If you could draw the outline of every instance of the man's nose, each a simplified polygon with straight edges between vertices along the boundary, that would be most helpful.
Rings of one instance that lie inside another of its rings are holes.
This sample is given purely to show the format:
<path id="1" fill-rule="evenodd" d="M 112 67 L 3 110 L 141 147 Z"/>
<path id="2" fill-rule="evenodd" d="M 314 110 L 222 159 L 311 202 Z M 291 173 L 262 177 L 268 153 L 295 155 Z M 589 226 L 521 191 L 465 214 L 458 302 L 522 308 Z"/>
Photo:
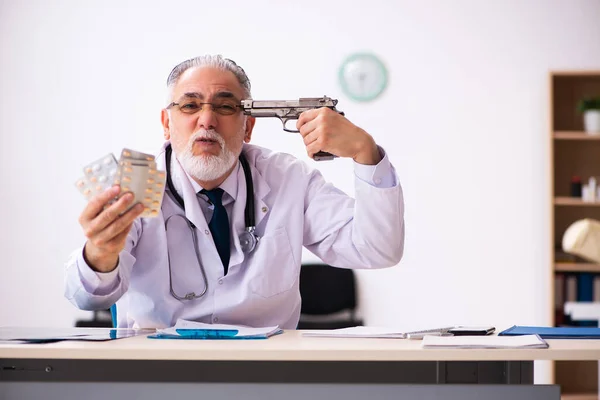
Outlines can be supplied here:
<path id="1" fill-rule="evenodd" d="M 204 104 L 202 108 L 198 113 L 197 127 L 207 129 L 216 129 L 217 125 L 217 115 L 210 104 Z"/>

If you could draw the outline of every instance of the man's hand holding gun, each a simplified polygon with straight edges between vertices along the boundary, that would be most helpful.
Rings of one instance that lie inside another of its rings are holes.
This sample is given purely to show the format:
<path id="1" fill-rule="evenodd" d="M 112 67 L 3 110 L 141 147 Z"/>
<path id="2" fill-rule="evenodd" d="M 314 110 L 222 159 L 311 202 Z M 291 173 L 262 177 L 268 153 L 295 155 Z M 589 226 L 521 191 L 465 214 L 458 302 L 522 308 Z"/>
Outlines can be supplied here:
<path id="1" fill-rule="evenodd" d="M 270 101 L 242 100 L 244 114 L 254 117 L 276 117 L 282 121 L 284 130 L 288 132 L 299 132 L 302 136 L 309 156 L 317 161 L 330 160 L 336 157 L 346 157 L 353 158 L 355 162 L 368 165 L 376 165 L 381 159 L 375 141 L 369 134 L 346 119 L 343 112 L 338 111 L 335 107 L 338 101 L 325 96 L 321 98 L 301 98 L 297 100 L 276 100 Z M 297 120 L 295 130 L 285 125 L 289 120 Z"/>

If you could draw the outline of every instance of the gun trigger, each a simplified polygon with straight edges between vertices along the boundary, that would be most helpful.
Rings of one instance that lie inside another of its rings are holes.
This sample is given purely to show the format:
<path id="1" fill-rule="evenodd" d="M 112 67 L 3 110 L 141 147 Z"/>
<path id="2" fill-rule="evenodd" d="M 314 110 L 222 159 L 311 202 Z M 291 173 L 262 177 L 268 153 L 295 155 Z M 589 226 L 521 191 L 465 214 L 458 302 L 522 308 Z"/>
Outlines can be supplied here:
<path id="1" fill-rule="evenodd" d="M 287 132 L 295 133 L 299 133 L 299 130 L 290 129 L 286 127 L 287 122 L 291 120 L 295 120 L 295 118 L 280 118 L 283 124 L 283 130 Z"/>

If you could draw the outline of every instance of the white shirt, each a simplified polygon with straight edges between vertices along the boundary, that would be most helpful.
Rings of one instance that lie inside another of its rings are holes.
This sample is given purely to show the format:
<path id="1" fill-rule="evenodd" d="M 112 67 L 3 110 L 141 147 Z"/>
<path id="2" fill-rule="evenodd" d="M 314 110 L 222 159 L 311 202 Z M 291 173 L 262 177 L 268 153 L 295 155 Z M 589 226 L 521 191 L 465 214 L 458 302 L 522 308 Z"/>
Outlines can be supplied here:
<path id="1" fill-rule="evenodd" d="M 201 187 L 184 172 L 179 162 L 172 163 L 171 173 L 185 204 L 185 212 L 166 191 L 158 218 L 137 218 L 129 234 L 125 248 L 120 254 L 116 269 L 107 273 L 95 272 L 86 264 L 81 247 L 74 252 L 66 264 L 65 283 L 65 296 L 79 308 L 87 310 L 107 309 L 117 302 L 118 327 L 141 328 L 161 328 L 172 326 L 178 318 L 203 322 L 258 326 L 278 325 L 285 329 L 296 329 L 300 313 L 299 276 L 303 245 L 329 265 L 346 268 L 381 268 L 396 265 L 402 257 L 404 244 L 404 207 L 402 190 L 394 170 L 382 149 L 383 160 L 374 167 L 354 163 L 356 201 L 325 181 L 320 172 L 288 154 L 278 153 L 256 146 L 245 144 L 243 151 L 252 171 L 256 221 L 256 233 L 260 239 L 254 251 L 247 255 L 242 252 L 238 236 L 245 228 L 246 183 L 242 167 L 238 165 L 220 187 L 224 190 L 223 201 L 228 214 L 231 230 L 231 254 L 228 271 L 226 276 L 208 226 L 212 211 L 203 196 L 196 196 Z M 177 216 L 168 221 L 168 234 L 164 222 L 172 214 L 183 215 L 194 225 L 201 262 L 205 270 L 208 286 L 204 282 L 194 249 L 192 232 L 185 219 Z M 192 291 L 199 295 L 206 288 L 205 296 L 193 300 L 179 300 L 171 295 L 171 286 L 180 297 Z M 157 157 L 157 168 L 165 170 L 165 144 Z"/>

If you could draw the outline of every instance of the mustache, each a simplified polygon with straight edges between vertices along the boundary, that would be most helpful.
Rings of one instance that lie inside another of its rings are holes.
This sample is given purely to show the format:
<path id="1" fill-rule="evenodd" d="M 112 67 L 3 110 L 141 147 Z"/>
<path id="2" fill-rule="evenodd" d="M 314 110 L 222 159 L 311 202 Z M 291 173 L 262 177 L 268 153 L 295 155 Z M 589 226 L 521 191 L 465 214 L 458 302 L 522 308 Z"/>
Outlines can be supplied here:
<path id="1" fill-rule="evenodd" d="M 191 136 L 189 140 L 189 145 L 191 148 L 196 140 L 204 139 L 213 140 L 219 143 L 220 147 L 223 149 L 225 145 L 225 141 L 224 141 L 223 137 L 214 130 L 199 129 Z"/>

